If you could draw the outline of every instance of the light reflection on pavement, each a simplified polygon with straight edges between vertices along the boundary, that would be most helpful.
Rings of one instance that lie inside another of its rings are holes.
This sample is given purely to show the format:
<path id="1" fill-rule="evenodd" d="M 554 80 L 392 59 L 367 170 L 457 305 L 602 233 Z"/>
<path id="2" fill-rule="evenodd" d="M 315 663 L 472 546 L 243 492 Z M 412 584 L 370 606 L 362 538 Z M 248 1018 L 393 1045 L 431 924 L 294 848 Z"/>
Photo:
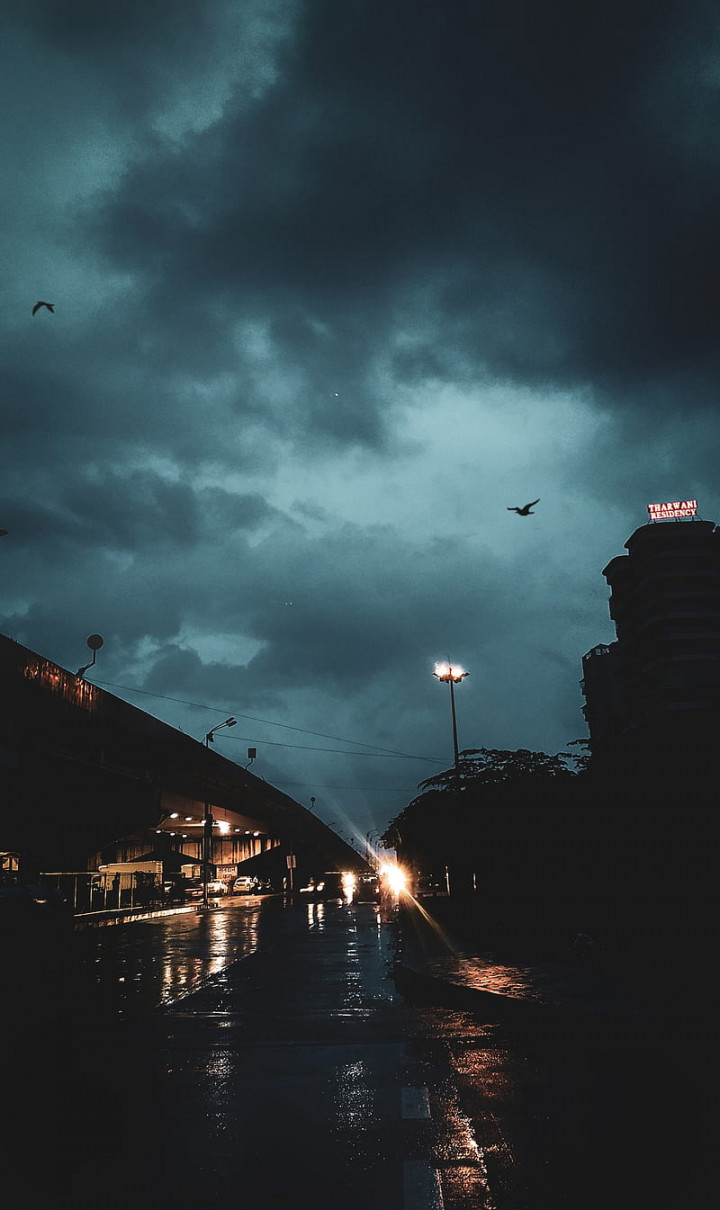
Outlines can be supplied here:
<path id="1" fill-rule="evenodd" d="M 699 1210 L 702 1158 L 712 1152 L 703 1073 L 688 1059 L 688 1039 L 627 1031 L 625 1019 L 610 1028 L 525 1028 L 521 1022 L 488 1025 L 481 1013 L 399 1000 L 388 977 L 388 923 L 370 909 L 347 912 L 334 904 L 303 904 L 290 909 L 279 899 L 233 904 L 213 912 L 156 919 L 75 937 L 72 995 L 75 1015 L 90 1027 L 78 1031 L 72 1071 L 59 1080 L 61 1104 L 70 1082 L 83 1090 L 83 1132 L 97 1144 L 83 1154 L 82 1181 L 93 1191 L 117 1166 L 117 1139 L 123 1139 L 134 1166 L 177 1167 L 174 1209 L 195 1208 L 209 1188 L 226 1198 L 241 1190 L 263 1210 L 263 1167 L 270 1186 L 292 1192 L 290 1169 L 277 1170 L 278 1152 L 299 1171 L 321 1181 L 326 1157 L 338 1181 L 358 1180 L 343 1202 L 354 1209 L 369 1190 L 381 1210 L 399 1210 L 399 1160 L 435 1165 L 441 1174 L 445 1210 L 672 1210 Z M 458 952 L 432 956 L 435 971 L 482 990 L 552 1004 L 561 999 L 598 1007 L 603 989 L 596 971 L 576 968 L 563 990 L 557 966 L 502 963 L 489 956 Z M 41 1086 L 52 1045 L 62 1043 L 62 1030 L 40 1022 L 28 1034 L 21 1065 Z M 399 1121 L 401 1078 L 428 1091 L 431 1120 Z M 308 1186 L 283 1204 L 296 1210 L 336 1210 L 331 1191 Z M 383 1199 L 373 1181 L 391 1173 L 393 1193 Z M 58 1005 L 50 983 L 43 1004 L 49 1015 Z"/>
<path id="2" fill-rule="evenodd" d="M 69 988 L 71 1046 L 68 1050 L 61 1023 L 48 1029 L 57 1001 L 48 996 L 41 1037 L 47 1046 L 66 1047 L 54 1089 L 47 1077 L 47 1056 L 34 1045 L 34 1088 L 47 1090 L 39 1101 L 68 1105 L 71 1090 L 80 1099 L 65 1147 L 56 1121 L 53 1139 L 60 1145 L 59 1171 L 71 1155 L 74 1210 L 95 1205 L 98 1187 L 107 1206 L 113 1187 L 118 1195 L 140 1170 L 159 1204 L 192 1210 L 209 1193 L 224 1200 L 241 1190 L 248 1204 L 308 1210 L 335 1210 L 339 1190 L 345 1210 L 405 1210 L 402 1192 L 407 1173 L 442 1171 L 446 1210 L 494 1210 L 483 1153 L 474 1144 L 470 1119 L 458 1102 L 446 1051 L 426 1062 L 426 1044 L 414 1028 L 434 1039 L 433 1013 L 425 1022 L 410 1011 L 410 1033 L 406 1032 L 406 1009 L 390 978 L 392 918 L 366 904 L 350 911 L 331 903 L 287 907 L 280 899 L 229 905 L 211 913 L 177 915 L 77 934 L 73 940 Z M 401 1094 L 405 1086 L 428 1089 L 432 1118 L 406 1121 L 401 1117 Z M 34 1103 L 22 1134 L 37 1131 Z"/>
<path id="3" fill-rule="evenodd" d="M 681 984 L 657 988 L 655 996 L 609 969 L 574 959 L 513 963 L 498 961 L 494 954 L 464 952 L 443 929 L 417 929 L 418 915 L 405 931 L 402 961 L 423 974 L 414 1008 L 419 1052 L 429 1065 L 446 1063 L 452 1074 L 441 1097 L 446 1096 L 445 1120 L 453 1120 L 453 1097 L 457 1095 L 456 1138 L 465 1118 L 486 1176 L 485 1193 L 475 1168 L 443 1170 L 445 1201 L 457 1198 L 457 1209 L 479 1205 L 485 1210 L 640 1210 L 700 1210 L 705 1204 L 712 1150 L 713 1090 L 705 1069 L 715 1036 L 703 998 Z M 463 1180 L 475 1172 L 477 1204 L 468 1196 Z M 427 976 L 440 980 L 435 1002 Z M 470 988 L 479 993 L 474 1010 Z M 492 1004 L 483 993 L 494 993 Z"/>
<path id="4" fill-rule="evenodd" d="M 100 1011 L 120 1013 L 146 1011 L 157 1006 L 172 1004 L 200 987 L 205 980 L 219 974 L 227 965 L 258 951 L 262 904 L 243 902 L 212 911 L 164 916 L 108 928 L 85 930 L 74 937 L 73 994 L 76 1010 L 86 1013 Z"/>

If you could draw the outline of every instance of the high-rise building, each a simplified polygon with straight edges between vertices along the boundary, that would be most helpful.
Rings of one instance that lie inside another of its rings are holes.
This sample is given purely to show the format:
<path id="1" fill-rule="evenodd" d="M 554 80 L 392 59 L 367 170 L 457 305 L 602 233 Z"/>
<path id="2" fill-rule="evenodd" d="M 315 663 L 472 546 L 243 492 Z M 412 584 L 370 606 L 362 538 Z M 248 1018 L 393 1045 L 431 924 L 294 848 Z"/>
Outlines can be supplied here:
<path id="1" fill-rule="evenodd" d="M 610 612 L 617 635 L 615 643 L 598 645 L 583 657 L 584 712 L 590 732 L 591 749 L 595 758 L 629 760 L 648 757 L 658 768 L 676 755 L 676 764 L 706 750 L 713 742 L 720 716 L 720 528 L 710 521 L 696 520 L 653 520 L 636 530 L 625 544 L 628 554 L 613 558 L 602 571 L 611 589 Z"/>

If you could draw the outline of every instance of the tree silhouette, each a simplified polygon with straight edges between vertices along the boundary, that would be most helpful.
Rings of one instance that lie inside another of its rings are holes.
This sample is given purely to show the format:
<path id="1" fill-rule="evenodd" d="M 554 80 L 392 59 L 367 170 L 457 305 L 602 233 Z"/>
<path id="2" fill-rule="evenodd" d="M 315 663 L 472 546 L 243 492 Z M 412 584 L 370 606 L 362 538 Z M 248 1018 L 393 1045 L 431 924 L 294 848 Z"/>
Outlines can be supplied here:
<path id="1" fill-rule="evenodd" d="M 423 781 L 418 785 L 422 791 L 437 790 L 443 791 L 466 790 L 516 779 L 541 776 L 545 778 L 575 776 L 568 766 L 568 761 L 578 762 L 574 756 L 561 754 L 553 755 L 524 749 L 514 750 L 504 750 L 480 748 L 463 750 L 459 755 L 458 769 L 446 770 Z"/>

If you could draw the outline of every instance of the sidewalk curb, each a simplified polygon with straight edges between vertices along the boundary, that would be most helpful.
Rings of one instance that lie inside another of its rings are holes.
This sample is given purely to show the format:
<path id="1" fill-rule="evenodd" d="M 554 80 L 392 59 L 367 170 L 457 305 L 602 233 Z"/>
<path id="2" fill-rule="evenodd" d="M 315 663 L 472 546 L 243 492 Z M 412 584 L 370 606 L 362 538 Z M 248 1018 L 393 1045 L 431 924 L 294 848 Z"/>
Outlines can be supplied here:
<path id="1" fill-rule="evenodd" d="M 396 961 L 392 973 L 396 990 L 408 1003 L 470 1012 L 485 1024 L 519 1030 L 524 1037 L 532 1037 L 556 1044 L 607 1047 L 632 1050 L 665 1047 L 674 1033 L 658 1023 L 632 1013 L 592 1013 L 578 1007 L 537 1000 L 526 1000 L 485 989 L 475 988 L 423 972 Z"/>
<path id="2" fill-rule="evenodd" d="M 72 916 L 73 927 L 75 931 L 90 928 L 104 927 L 154 918 L 180 914 L 186 914 L 197 910 L 197 905 L 184 905 L 166 908 L 108 909 L 90 913 L 79 913 Z"/>
<path id="3" fill-rule="evenodd" d="M 422 972 L 396 960 L 393 967 L 392 976 L 398 993 L 413 1003 L 483 1012 L 487 1023 L 519 1022 L 528 1024 L 545 1021 L 558 1021 L 567 1015 L 565 1010 L 533 1000 L 527 1000 L 484 989 L 474 988 Z"/>

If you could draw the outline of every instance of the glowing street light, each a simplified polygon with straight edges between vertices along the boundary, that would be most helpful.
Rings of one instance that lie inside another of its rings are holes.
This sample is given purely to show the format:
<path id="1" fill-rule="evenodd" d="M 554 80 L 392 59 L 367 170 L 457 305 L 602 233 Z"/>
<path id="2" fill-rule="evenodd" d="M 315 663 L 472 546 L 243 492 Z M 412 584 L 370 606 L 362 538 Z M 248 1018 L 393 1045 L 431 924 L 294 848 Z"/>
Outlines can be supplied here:
<path id="1" fill-rule="evenodd" d="M 214 742 L 214 735 L 219 729 L 236 725 L 236 719 L 232 717 L 210 729 L 204 738 L 204 743 L 206 752 L 205 763 L 205 810 L 203 824 L 202 856 L 203 860 L 203 894 L 202 907 L 205 911 L 208 907 L 208 897 L 209 865 L 212 854 L 212 831 L 214 820 L 210 811 L 208 783 L 208 759 L 209 745 Z"/>
<path id="2" fill-rule="evenodd" d="M 449 684 L 450 691 L 454 759 L 455 772 L 459 783 L 459 758 L 454 693 L 454 685 L 459 683 L 470 674 L 459 666 L 453 666 L 447 663 L 436 663 L 433 675 L 441 682 Z"/>

